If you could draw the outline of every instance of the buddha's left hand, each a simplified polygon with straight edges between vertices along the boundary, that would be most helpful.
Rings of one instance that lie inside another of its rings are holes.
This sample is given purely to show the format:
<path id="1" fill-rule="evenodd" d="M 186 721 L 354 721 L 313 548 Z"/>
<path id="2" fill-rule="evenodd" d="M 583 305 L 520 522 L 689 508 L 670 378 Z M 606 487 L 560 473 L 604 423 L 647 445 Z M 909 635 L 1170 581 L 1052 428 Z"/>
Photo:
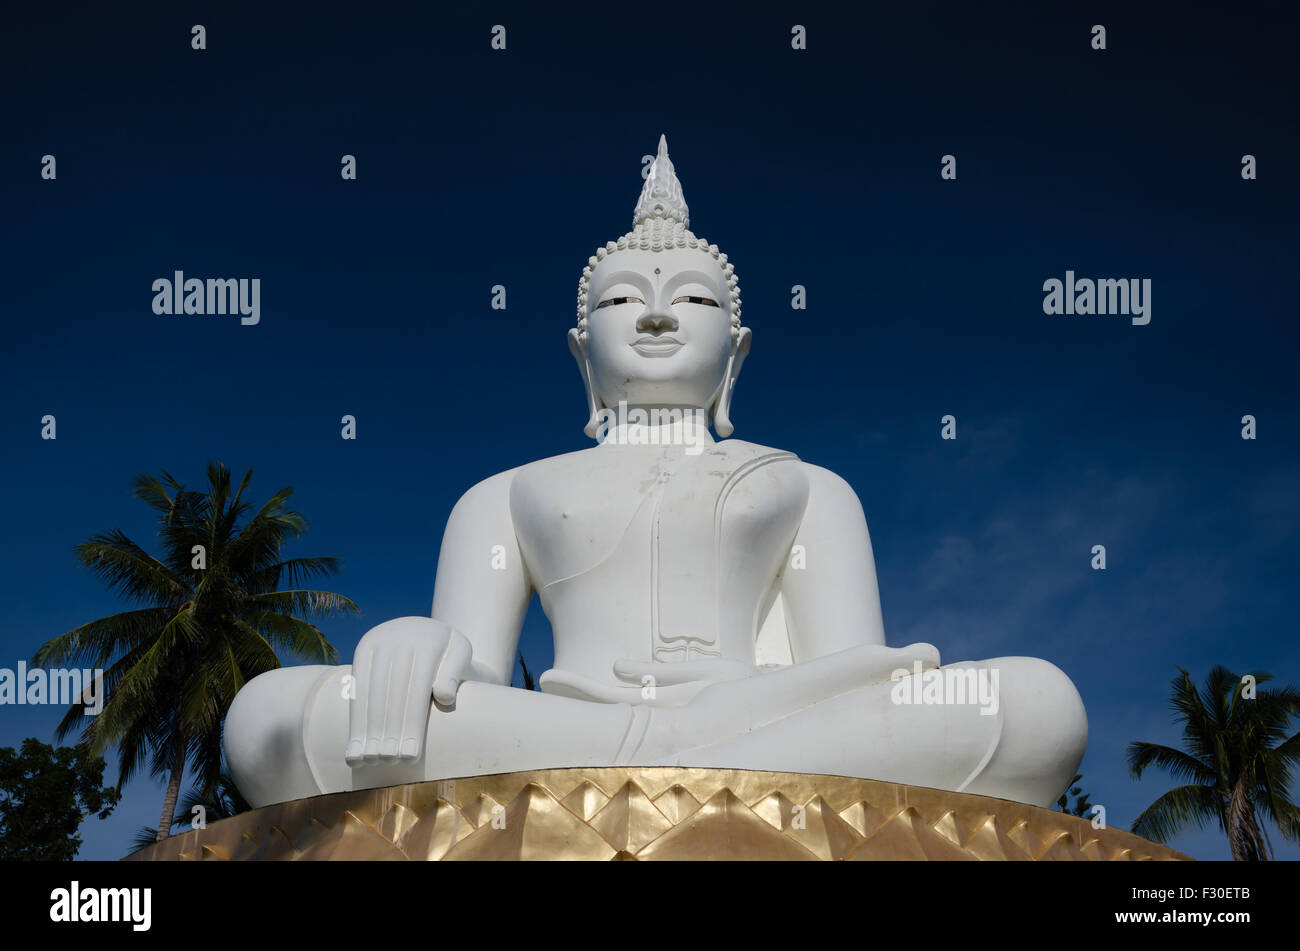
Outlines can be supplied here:
<path id="1" fill-rule="evenodd" d="M 671 686 L 692 683 L 700 686 L 745 678 L 758 673 L 758 668 L 751 664 L 735 660 L 718 658 L 714 659 L 674 662 L 647 662 L 628 659 L 616 662 L 613 669 L 616 676 L 623 681 L 638 685 L 644 684 L 646 675 L 654 679 L 650 681 L 657 686 Z"/>

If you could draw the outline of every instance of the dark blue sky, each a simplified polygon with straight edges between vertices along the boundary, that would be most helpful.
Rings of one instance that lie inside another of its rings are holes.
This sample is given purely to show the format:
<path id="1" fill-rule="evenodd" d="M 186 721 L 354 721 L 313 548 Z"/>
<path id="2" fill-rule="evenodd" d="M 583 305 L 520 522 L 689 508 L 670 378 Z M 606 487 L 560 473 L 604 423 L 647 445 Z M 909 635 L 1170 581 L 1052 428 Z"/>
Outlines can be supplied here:
<path id="1" fill-rule="evenodd" d="M 289 483 L 313 530 L 291 553 L 341 556 L 346 569 L 332 587 L 360 603 L 363 618 L 323 624 L 345 659 L 369 625 L 429 610 L 442 525 L 460 492 L 493 472 L 586 445 L 582 386 L 565 346 L 580 269 L 597 246 L 629 230 L 644 156 L 665 131 L 697 232 L 735 262 L 754 343 L 733 407 L 737 438 L 789 449 L 844 476 L 859 493 L 872 531 L 889 643 L 934 642 L 946 661 L 1018 654 L 1046 657 L 1069 673 L 1083 694 L 1092 728 L 1083 784 L 1121 828 L 1174 782 L 1158 772 L 1133 783 L 1122 761 L 1128 741 L 1177 742 L 1165 705 L 1176 664 L 1201 678 L 1216 663 L 1300 682 L 1291 596 L 1300 564 L 1296 386 L 1297 89 L 1290 4 L 1176 9 L 1176 18 L 1111 6 L 928 4 L 859 12 L 806 4 L 750 10 L 690 5 L 495 8 L 486 13 L 345 5 L 54 5 L 10 11 L 0 51 L 4 410 L 0 574 L 8 594 L 0 666 L 12 667 L 48 638 L 123 607 L 71 558 L 73 544 L 115 526 L 152 548 L 150 512 L 129 495 L 132 475 L 164 468 L 197 485 L 209 458 L 254 472 L 258 499 Z M 150 284 L 180 268 L 190 277 L 260 277 L 262 322 L 247 328 L 231 317 L 155 317 Z M 1042 282 L 1070 269 L 1085 278 L 1150 278 L 1153 319 L 1044 316 Z M 157 823 L 162 780 L 141 779 L 110 821 L 85 824 L 83 858 L 117 858 L 138 826 Z M 0 746 L 52 735 L 58 709 L 0 708 Z M 534 607 L 522 648 L 538 672 L 550 665 L 549 628 Z M 1226 843 L 1215 829 L 1173 843 L 1198 858 L 1226 858 Z M 939 440 L 939 418 L 957 416 L 957 442 Z M 1240 179 L 1242 154 L 1258 156 L 1259 180 Z M 359 439 L 339 439 L 341 415 L 357 416 Z M 958 180 L 939 180 L 942 154 L 956 155 Z M 808 50 L 789 48 L 794 22 L 808 27 Z M 358 180 L 340 180 L 342 154 L 357 156 Z M 1089 48 L 1093 23 L 1107 26 L 1108 50 Z M 790 309 L 791 285 L 807 286 L 808 310 Z M 193 23 L 207 26 L 207 51 L 189 48 Z M 1089 569 L 1093 544 L 1108 548 L 1107 571 Z M 57 416 L 58 440 L 40 440 L 40 418 Z M 491 285 L 507 286 L 508 309 L 490 309 Z M 1258 417 L 1259 439 L 1239 438 L 1245 413 Z M 506 25 L 508 49 L 491 51 L 489 30 Z M 57 156 L 57 181 L 39 177 L 44 154 Z"/>

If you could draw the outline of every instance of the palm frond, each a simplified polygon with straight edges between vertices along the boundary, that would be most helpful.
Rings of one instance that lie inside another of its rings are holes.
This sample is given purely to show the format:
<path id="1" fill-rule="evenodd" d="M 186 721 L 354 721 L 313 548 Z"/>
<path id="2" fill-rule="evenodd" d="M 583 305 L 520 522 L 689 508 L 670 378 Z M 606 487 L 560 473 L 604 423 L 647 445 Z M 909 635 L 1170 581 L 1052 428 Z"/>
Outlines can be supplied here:
<path id="1" fill-rule="evenodd" d="M 113 657 L 130 650 L 143 643 L 156 634 L 166 622 L 170 613 L 167 608 L 149 607 L 113 615 L 82 625 L 52 639 L 41 646 L 32 657 L 32 664 L 36 666 L 62 666 L 86 663 L 99 668 L 105 667 Z"/>
<path id="2" fill-rule="evenodd" d="M 187 592 L 187 584 L 170 567 L 147 553 L 121 531 L 112 530 L 91 536 L 87 541 L 74 547 L 74 553 L 80 563 L 101 578 L 111 590 L 137 603 L 168 603 L 183 599 Z"/>
<path id="3" fill-rule="evenodd" d="M 243 580 L 248 593 L 258 594 L 277 590 L 282 583 L 295 586 L 314 577 L 340 574 L 342 565 L 340 559 L 331 557 L 287 559 L 267 566 L 251 573 Z"/>
<path id="4" fill-rule="evenodd" d="M 1136 819 L 1131 826 L 1132 832 L 1158 843 L 1165 843 L 1190 828 L 1201 829 L 1206 823 L 1219 818 L 1219 801 L 1212 788 L 1191 784 L 1176 787 L 1163 794 Z"/>
<path id="5" fill-rule="evenodd" d="M 360 608 L 350 599 L 334 593 L 318 590 L 300 589 L 298 590 L 282 590 L 251 595 L 246 599 L 250 605 L 303 617 L 320 617 L 325 618 L 346 615 L 355 615 L 360 613 Z"/>
<path id="6" fill-rule="evenodd" d="M 1135 778 L 1140 778 L 1145 769 L 1153 765 L 1168 771 L 1177 778 L 1190 782 L 1212 784 L 1217 778 L 1213 769 L 1192 756 L 1180 750 L 1166 746 L 1138 741 L 1130 744 L 1127 753 L 1127 762 L 1131 775 Z"/>
<path id="7" fill-rule="evenodd" d="M 268 609 L 249 615 L 249 623 L 266 637 L 274 646 L 288 651 L 302 660 L 317 663 L 337 663 L 337 651 L 315 625 L 304 619 L 296 617 L 287 612 Z"/>

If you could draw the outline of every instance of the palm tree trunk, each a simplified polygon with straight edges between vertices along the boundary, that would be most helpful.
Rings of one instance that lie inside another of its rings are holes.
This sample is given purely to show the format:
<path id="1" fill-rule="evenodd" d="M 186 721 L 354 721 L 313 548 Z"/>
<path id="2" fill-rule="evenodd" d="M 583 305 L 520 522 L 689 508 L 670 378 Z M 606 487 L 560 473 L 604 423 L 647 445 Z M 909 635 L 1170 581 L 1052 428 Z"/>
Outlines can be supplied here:
<path id="1" fill-rule="evenodd" d="M 1262 861 L 1267 859 L 1267 849 L 1255 812 L 1254 803 L 1248 792 L 1247 778 L 1243 773 L 1234 785 L 1224 816 L 1224 820 L 1233 861 Z"/>
<path id="2" fill-rule="evenodd" d="M 1235 825 L 1229 829 L 1228 836 L 1231 854 L 1233 861 L 1247 861 L 1248 859 L 1239 825 Z"/>
<path id="3" fill-rule="evenodd" d="M 1233 861 L 1246 861 L 1247 857 L 1239 820 L 1240 802 L 1243 791 L 1242 785 L 1239 781 L 1234 786 L 1226 804 L 1221 809 L 1221 819 L 1228 841 Z"/>
<path id="4" fill-rule="evenodd" d="M 1248 861 L 1267 861 L 1269 857 L 1268 843 L 1257 816 L 1253 800 L 1248 800 L 1242 822 L 1243 834 L 1248 850 Z"/>
<path id="5" fill-rule="evenodd" d="M 159 824 L 156 835 L 157 841 L 161 841 L 169 836 L 174 820 L 175 810 L 185 762 L 184 747 L 178 746 L 173 760 Z"/>

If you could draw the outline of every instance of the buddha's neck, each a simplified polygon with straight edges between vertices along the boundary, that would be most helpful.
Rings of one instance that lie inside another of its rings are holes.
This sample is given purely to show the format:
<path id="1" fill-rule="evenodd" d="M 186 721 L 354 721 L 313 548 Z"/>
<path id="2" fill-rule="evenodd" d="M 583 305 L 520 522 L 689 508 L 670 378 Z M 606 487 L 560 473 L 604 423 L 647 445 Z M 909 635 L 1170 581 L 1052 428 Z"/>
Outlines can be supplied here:
<path id="1" fill-rule="evenodd" d="M 602 424 L 597 437 L 602 445 L 620 445 L 683 446 L 689 454 L 697 454 L 714 441 L 709 431 L 707 410 L 699 407 L 632 404 L 623 403 L 602 413 Z"/>

